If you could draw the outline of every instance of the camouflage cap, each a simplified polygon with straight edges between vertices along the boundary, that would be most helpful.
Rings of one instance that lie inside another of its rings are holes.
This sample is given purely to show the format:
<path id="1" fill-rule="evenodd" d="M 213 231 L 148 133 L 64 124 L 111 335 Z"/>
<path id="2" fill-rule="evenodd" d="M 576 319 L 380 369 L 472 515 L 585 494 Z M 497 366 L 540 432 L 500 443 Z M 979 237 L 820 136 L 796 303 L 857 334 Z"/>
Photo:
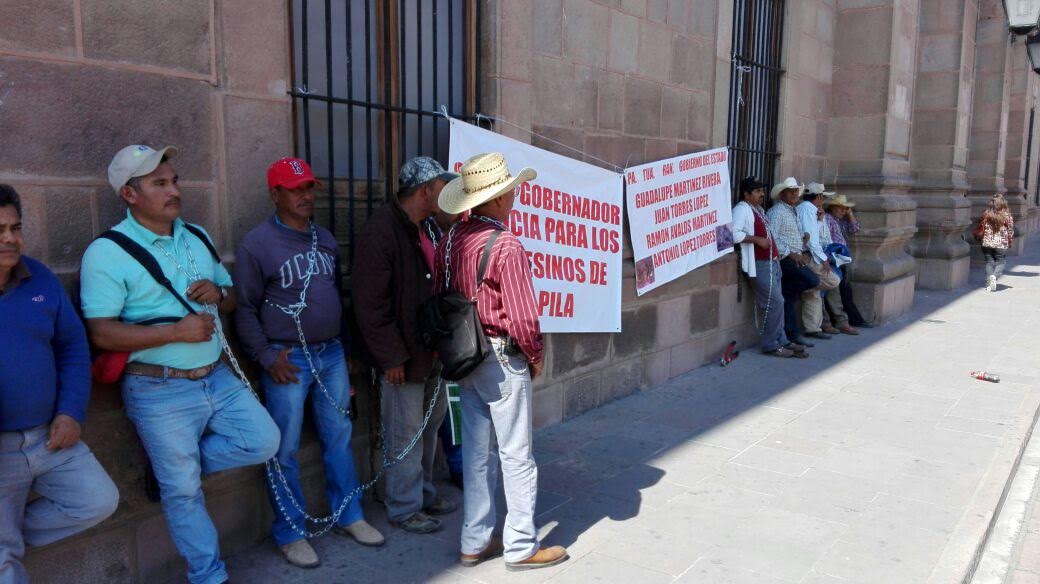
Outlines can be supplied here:
<path id="1" fill-rule="evenodd" d="M 399 173 L 399 188 L 403 190 L 415 187 L 435 178 L 439 178 L 445 181 L 450 181 L 459 176 L 457 174 L 448 172 L 443 168 L 439 162 L 430 157 L 425 156 L 421 156 L 410 159 L 402 166 Z"/>

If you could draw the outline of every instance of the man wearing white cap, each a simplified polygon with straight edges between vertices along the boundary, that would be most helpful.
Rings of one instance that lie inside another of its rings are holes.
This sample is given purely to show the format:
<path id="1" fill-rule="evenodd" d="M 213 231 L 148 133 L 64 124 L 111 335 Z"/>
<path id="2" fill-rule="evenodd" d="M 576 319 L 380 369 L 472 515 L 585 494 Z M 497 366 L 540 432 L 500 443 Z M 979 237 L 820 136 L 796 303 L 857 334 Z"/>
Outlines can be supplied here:
<path id="1" fill-rule="evenodd" d="M 81 302 L 89 334 L 96 348 L 112 352 L 129 352 L 122 382 L 122 395 L 128 416 L 134 424 L 149 457 L 160 488 L 162 506 L 173 541 L 188 564 L 188 580 L 193 584 L 218 584 L 229 579 L 220 556 L 217 531 L 206 510 L 201 485 L 201 474 L 265 462 L 277 452 L 280 432 L 264 408 L 221 361 L 220 322 L 216 312 L 230 312 L 234 306 L 230 275 L 220 262 L 205 231 L 181 220 L 181 197 L 177 174 L 168 161 L 178 153 L 172 146 L 157 151 L 147 146 L 131 145 L 118 152 L 107 170 L 110 184 L 128 207 L 127 218 L 93 242 L 83 256 L 81 272 Z M 144 264 L 156 266 L 166 281 L 162 284 Z"/>
<path id="2" fill-rule="evenodd" d="M 468 220 L 454 224 L 437 248 L 435 289 L 440 291 L 448 273 L 452 290 L 476 301 L 477 315 L 492 348 L 483 362 L 459 382 L 462 411 L 463 439 L 464 520 L 461 539 L 461 564 L 471 566 L 504 554 L 508 570 L 527 570 L 555 565 L 567 559 L 567 551 L 561 546 L 540 547 L 534 523 L 538 471 L 532 453 L 532 380 L 542 372 L 544 351 L 528 258 L 522 244 L 506 226 L 516 197 L 515 187 L 536 177 L 534 169 L 523 168 L 517 176 L 510 175 L 503 154 L 493 153 L 472 157 L 461 167 L 461 176 L 451 181 L 440 194 L 439 203 L 442 210 L 453 214 L 473 210 Z M 496 521 L 495 500 L 500 464 L 507 509 L 502 539 L 492 536 Z"/>

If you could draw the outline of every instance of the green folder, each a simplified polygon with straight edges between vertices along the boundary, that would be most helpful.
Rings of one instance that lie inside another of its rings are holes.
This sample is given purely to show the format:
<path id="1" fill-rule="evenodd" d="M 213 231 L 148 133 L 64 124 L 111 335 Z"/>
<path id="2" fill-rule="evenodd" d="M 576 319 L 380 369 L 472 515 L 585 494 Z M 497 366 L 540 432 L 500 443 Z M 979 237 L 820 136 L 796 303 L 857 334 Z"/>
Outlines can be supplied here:
<path id="1" fill-rule="evenodd" d="M 446 386 L 446 390 L 448 398 L 448 411 L 452 434 L 452 446 L 458 446 L 462 444 L 462 429 L 461 402 L 458 384 L 453 382 L 447 382 Z"/>

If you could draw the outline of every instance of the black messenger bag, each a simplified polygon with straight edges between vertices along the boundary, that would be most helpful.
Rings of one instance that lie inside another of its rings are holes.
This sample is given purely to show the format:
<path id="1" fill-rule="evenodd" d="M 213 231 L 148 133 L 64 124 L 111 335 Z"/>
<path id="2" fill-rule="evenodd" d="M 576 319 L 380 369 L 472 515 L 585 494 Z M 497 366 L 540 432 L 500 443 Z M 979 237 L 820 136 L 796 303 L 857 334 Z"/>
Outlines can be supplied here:
<path id="1" fill-rule="evenodd" d="M 442 364 L 441 378 L 452 381 L 457 381 L 467 376 L 483 361 L 492 349 L 483 329 L 477 313 L 476 298 L 470 299 L 456 291 L 450 290 L 438 293 L 419 306 L 418 328 L 422 343 L 429 349 L 436 352 Z M 491 248 L 502 231 L 494 230 L 484 247 L 476 279 L 478 293 L 484 278 Z"/>

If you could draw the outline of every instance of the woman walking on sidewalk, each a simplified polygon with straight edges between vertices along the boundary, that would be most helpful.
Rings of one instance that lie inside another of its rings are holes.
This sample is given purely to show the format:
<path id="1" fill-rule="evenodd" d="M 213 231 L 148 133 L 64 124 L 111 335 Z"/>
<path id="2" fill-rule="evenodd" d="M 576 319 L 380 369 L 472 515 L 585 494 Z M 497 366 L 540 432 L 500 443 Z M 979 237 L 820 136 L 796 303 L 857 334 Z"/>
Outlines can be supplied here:
<path id="1" fill-rule="evenodd" d="M 997 193 L 993 196 L 984 212 L 980 221 L 983 233 L 981 244 L 983 254 L 985 258 L 986 279 L 986 288 L 990 293 L 997 290 L 997 281 L 1002 274 L 1005 266 L 1006 253 L 1014 236 L 1014 222 L 1009 210 L 1006 200 L 1002 194 Z"/>

